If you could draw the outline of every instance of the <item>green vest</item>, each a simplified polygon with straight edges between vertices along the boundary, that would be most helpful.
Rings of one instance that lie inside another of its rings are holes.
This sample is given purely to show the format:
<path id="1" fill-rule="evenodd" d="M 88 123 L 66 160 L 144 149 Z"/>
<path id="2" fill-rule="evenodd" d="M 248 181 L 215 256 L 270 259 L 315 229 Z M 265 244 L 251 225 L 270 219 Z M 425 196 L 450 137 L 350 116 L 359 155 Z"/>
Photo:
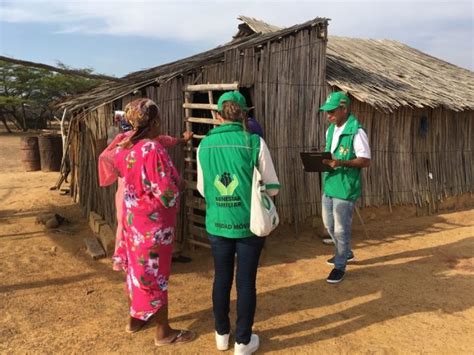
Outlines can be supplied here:
<path id="1" fill-rule="evenodd" d="M 324 189 L 323 187 L 324 194 L 330 197 L 347 200 L 357 200 L 361 194 L 361 189 L 360 168 L 346 167 L 337 167 L 331 171 L 323 173 Z M 343 131 L 341 134 L 335 151 L 331 152 L 335 160 L 351 160 L 357 158 L 353 146 L 353 139 L 359 128 L 363 128 L 354 115 L 350 114 Z M 330 153 L 335 125 L 331 124 L 328 129 L 325 151 Z"/>
<path id="2" fill-rule="evenodd" d="M 253 235 L 250 229 L 250 210 L 253 169 L 258 157 L 260 148 L 260 137 L 255 134 L 251 134 L 243 130 L 242 124 L 233 122 L 223 124 L 211 130 L 200 143 L 198 158 L 203 172 L 204 194 L 206 201 L 206 228 L 207 232 L 214 235 L 232 238 L 248 237 Z"/>

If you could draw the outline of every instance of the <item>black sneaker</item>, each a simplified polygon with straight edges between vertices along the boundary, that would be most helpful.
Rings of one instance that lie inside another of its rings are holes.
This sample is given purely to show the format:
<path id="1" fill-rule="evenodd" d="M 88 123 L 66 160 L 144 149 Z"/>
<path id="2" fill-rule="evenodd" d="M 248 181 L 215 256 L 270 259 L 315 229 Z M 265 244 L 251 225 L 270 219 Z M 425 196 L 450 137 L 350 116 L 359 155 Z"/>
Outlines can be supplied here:
<path id="1" fill-rule="evenodd" d="M 329 265 L 334 265 L 335 257 L 332 257 L 325 262 Z M 348 257 L 347 261 L 348 263 L 354 261 L 355 261 L 355 257 L 354 255 L 350 255 L 352 256 Z"/>
<path id="2" fill-rule="evenodd" d="M 338 269 L 333 269 L 329 275 L 326 281 L 333 284 L 341 282 L 343 280 L 345 273 L 345 272 Z"/>

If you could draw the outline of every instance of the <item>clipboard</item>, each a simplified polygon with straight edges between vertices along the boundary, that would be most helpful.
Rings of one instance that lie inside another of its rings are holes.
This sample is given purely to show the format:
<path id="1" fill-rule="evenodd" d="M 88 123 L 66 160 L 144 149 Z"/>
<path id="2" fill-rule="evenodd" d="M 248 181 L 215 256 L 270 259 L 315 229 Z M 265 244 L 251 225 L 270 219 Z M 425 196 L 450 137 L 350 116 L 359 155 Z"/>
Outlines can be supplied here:
<path id="1" fill-rule="evenodd" d="M 323 164 L 322 159 L 332 159 L 332 156 L 330 152 L 300 152 L 300 156 L 302 161 L 305 172 L 324 172 L 333 170 L 329 165 Z"/>

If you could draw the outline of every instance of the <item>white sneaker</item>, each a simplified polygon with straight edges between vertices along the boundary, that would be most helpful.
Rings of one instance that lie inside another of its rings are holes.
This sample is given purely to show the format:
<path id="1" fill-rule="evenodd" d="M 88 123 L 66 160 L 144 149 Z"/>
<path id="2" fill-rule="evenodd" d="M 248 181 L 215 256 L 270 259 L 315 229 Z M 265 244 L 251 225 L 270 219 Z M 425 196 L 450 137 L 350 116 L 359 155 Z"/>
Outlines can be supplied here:
<path id="1" fill-rule="evenodd" d="M 234 355 L 250 355 L 257 351 L 259 347 L 259 339 L 258 335 L 252 333 L 250 341 L 248 344 L 240 344 L 236 342 L 234 348 Z"/>
<path id="2" fill-rule="evenodd" d="M 216 330 L 215 334 L 216 344 L 217 349 L 223 351 L 227 350 L 229 347 L 229 341 L 230 333 L 222 335 L 219 335 Z"/>

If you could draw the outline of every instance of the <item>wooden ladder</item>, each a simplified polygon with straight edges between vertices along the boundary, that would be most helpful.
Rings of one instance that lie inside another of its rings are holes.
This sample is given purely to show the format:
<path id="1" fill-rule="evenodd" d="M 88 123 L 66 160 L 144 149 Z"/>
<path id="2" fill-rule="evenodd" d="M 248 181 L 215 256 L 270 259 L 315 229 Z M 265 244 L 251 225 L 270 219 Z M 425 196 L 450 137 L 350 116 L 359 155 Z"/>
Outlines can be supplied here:
<path id="1" fill-rule="evenodd" d="M 187 187 L 185 206 L 185 227 L 184 236 L 185 240 L 193 246 L 201 246 L 210 248 L 205 227 L 205 212 L 206 210 L 205 201 L 197 191 L 197 181 L 196 154 L 197 148 L 200 142 L 205 136 L 205 134 L 194 134 L 193 139 L 189 141 L 185 149 L 184 175 L 187 183 Z M 209 130 L 220 124 L 217 120 L 215 114 L 217 110 L 217 104 L 214 104 L 213 95 L 213 91 L 224 91 L 239 90 L 239 82 L 235 82 L 228 84 L 209 84 L 187 85 L 183 88 L 184 94 L 184 102 L 183 107 L 185 112 L 184 115 L 185 126 L 187 131 L 193 131 L 194 126 L 204 124 L 209 125 Z M 196 93 L 207 93 L 209 103 L 193 103 L 193 95 Z M 207 117 L 193 117 L 193 110 L 203 110 L 207 111 Z"/>

